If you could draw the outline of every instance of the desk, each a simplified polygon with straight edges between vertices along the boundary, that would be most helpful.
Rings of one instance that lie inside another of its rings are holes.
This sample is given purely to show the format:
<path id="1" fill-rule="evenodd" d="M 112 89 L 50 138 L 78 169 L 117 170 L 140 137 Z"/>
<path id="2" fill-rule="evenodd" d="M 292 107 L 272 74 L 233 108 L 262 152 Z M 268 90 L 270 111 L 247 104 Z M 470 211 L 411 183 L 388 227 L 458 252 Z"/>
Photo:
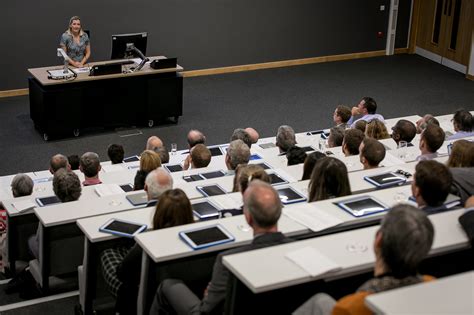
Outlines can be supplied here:
<path id="1" fill-rule="evenodd" d="M 147 125 L 151 127 L 157 121 L 172 117 L 177 121 L 182 114 L 182 99 L 183 79 L 179 72 L 184 69 L 178 65 L 175 69 L 169 69 L 153 70 L 148 63 L 141 70 L 133 73 L 90 76 L 86 73 L 78 74 L 76 80 L 48 80 L 48 70 L 59 69 L 63 67 L 48 67 L 27 69 L 32 76 L 29 80 L 30 116 L 34 123 L 35 127 L 43 136 L 46 141 L 51 134 L 67 134 L 78 136 L 80 129 L 90 127 L 139 126 Z M 117 61 L 107 61 L 103 62 L 91 63 L 91 65 L 103 64 Z M 149 59 L 160 59 L 166 57 L 160 56 Z"/>
<path id="2" fill-rule="evenodd" d="M 375 294 L 369 295 L 365 300 L 365 304 L 373 311 L 378 314 L 474 314 L 473 296 L 474 282 L 474 271 L 464 273 L 439 279 L 434 281 L 427 282 Z"/>

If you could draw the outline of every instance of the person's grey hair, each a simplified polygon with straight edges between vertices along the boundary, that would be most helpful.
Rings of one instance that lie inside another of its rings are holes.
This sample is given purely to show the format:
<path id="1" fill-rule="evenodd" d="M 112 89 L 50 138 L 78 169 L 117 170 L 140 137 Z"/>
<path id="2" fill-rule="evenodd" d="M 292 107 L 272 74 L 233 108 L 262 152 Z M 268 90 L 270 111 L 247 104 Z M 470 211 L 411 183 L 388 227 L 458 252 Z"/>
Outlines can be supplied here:
<path id="1" fill-rule="evenodd" d="M 99 171 L 100 165 L 100 161 L 99 156 L 97 153 L 91 152 L 86 152 L 81 156 L 80 161 L 80 166 L 82 170 L 82 171 L 86 177 L 93 177 L 97 175 Z"/>
<path id="2" fill-rule="evenodd" d="M 52 156 L 50 160 L 50 169 L 51 169 L 53 174 L 58 170 L 62 168 L 64 168 L 66 169 L 69 163 L 67 157 L 61 154 L 57 154 L 53 156 Z"/>
<path id="3" fill-rule="evenodd" d="M 53 181 L 53 190 L 56 196 L 63 202 L 68 202 L 78 200 L 81 195 L 82 190 L 80 181 L 78 177 L 74 172 L 64 169 L 60 169 L 54 174 Z"/>
<path id="4" fill-rule="evenodd" d="M 173 179 L 169 173 L 165 170 L 163 168 L 159 167 L 148 174 L 145 180 L 145 184 L 147 188 L 147 192 L 150 199 L 158 199 L 164 192 L 173 188 Z"/>
<path id="5" fill-rule="evenodd" d="M 251 148 L 252 142 L 251 136 L 250 135 L 246 130 L 241 128 L 238 128 L 234 130 L 232 135 L 230 139 L 230 143 L 231 142 L 238 139 L 242 140 L 249 148 Z"/>
<path id="6" fill-rule="evenodd" d="M 230 143 L 230 144 L 227 151 L 227 155 L 229 156 L 229 161 L 231 169 L 235 170 L 239 164 L 248 164 L 250 157 L 250 150 L 248 146 L 241 140 L 235 140 Z"/>
<path id="7" fill-rule="evenodd" d="M 270 228 L 276 225 L 281 215 L 282 209 L 282 204 L 278 194 L 270 184 L 259 180 L 252 180 L 249 185 L 244 196 L 244 207 L 249 213 L 253 219 L 256 225 L 262 228 Z"/>
<path id="8" fill-rule="evenodd" d="M 296 144 L 296 140 L 295 133 L 292 127 L 291 127 L 287 125 L 283 125 L 278 128 L 276 139 L 276 145 L 284 151 L 287 151 Z"/>
<path id="9" fill-rule="evenodd" d="M 382 234 L 381 256 L 384 264 L 393 275 L 397 278 L 402 278 L 411 275 L 416 275 L 418 266 L 430 251 L 434 237 L 434 229 L 432 223 L 423 211 L 410 205 L 404 204 L 400 204 L 390 209 L 383 219 L 379 230 Z"/>
<path id="10" fill-rule="evenodd" d="M 34 183 L 33 181 L 28 175 L 24 174 L 17 174 L 12 180 L 11 185 L 12 193 L 15 198 L 18 197 L 31 195 L 33 190 Z"/>
<path id="11" fill-rule="evenodd" d="M 158 147 L 153 150 L 160 156 L 161 163 L 164 164 L 169 162 L 169 152 L 168 152 L 166 147 L 165 146 L 159 147 Z"/>

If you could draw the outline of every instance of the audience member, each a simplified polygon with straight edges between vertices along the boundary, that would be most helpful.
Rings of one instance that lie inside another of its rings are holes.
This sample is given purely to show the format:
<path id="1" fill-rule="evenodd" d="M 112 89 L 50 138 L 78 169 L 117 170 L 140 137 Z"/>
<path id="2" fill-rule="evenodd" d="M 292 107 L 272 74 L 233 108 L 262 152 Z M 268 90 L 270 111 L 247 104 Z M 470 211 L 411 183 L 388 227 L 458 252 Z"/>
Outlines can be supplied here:
<path id="1" fill-rule="evenodd" d="M 359 147 L 364 138 L 365 137 L 363 132 L 357 129 L 347 129 L 345 132 L 343 140 L 342 149 L 343 153 L 347 156 L 354 155 L 358 155 L 359 153 Z"/>
<path id="2" fill-rule="evenodd" d="M 451 152 L 449 158 L 447 162 L 447 166 L 451 168 L 456 168 L 461 167 L 465 168 L 470 167 L 474 167 L 474 142 L 463 139 L 455 141 L 452 145 Z"/>
<path id="3" fill-rule="evenodd" d="M 148 174 L 159 167 L 161 167 L 161 161 L 159 155 L 155 151 L 149 150 L 144 150 L 140 156 L 140 164 L 139 169 L 136 174 L 134 180 L 134 190 L 140 190 L 144 189 L 145 184 L 145 180 Z"/>
<path id="4" fill-rule="evenodd" d="M 434 235 L 433 225 L 423 212 L 409 205 L 400 204 L 387 212 L 375 237 L 373 248 L 375 255 L 374 278 L 366 282 L 354 293 L 340 299 L 336 302 L 332 297 L 324 293 L 318 293 L 297 309 L 293 314 L 298 315 L 335 314 L 372 314 L 365 303 L 365 299 L 368 295 L 432 280 L 431 276 L 423 276 L 418 273 L 418 268 L 429 252 L 433 243 Z"/>
<path id="5" fill-rule="evenodd" d="M 124 149 L 122 145 L 118 144 L 110 144 L 107 150 L 108 156 L 112 164 L 118 164 L 123 162 L 124 154 Z"/>
<path id="6" fill-rule="evenodd" d="M 121 314 L 135 314 L 137 306 L 138 290 L 140 279 L 142 256 L 142 249 L 137 243 L 130 247 L 125 247 L 111 248 L 104 251 L 101 256 L 101 262 L 103 275 L 109 290 L 112 295 L 116 297 L 115 312 Z M 153 219 L 153 229 L 155 230 L 187 224 L 193 223 L 193 217 L 191 204 L 185 193 L 180 189 L 172 189 L 162 193 L 157 204 Z"/>
<path id="7" fill-rule="evenodd" d="M 194 169 L 194 168 L 198 168 L 207 167 L 211 161 L 212 156 L 211 152 L 205 145 L 201 144 L 197 144 L 192 148 L 190 150 L 191 154 L 190 152 L 189 166 L 187 167 L 186 162 L 183 167 L 184 169 L 188 169 L 190 165 L 190 167 Z"/>
<path id="8" fill-rule="evenodd" d="M 365 132 L 365 136 L 368 137 L 378 140 L 386 139 L 390 138 L 390 136 L 385 125 L 385 123 L 377 119 L 374 119 L 367 123 L 367 124 Z"/>
<path id="9" fill-rule="evenodd" d="M 351 117 L 351 110 L 349 107 L 342 105 L 338 105 L 335 110 L 333 116 L 333 120 L 335 124 L 335 127 L 339 127 L 343 129 L 349 128 L 348 127 L 347 123 Z"/>
<path id="10" fill-rule="evenodd" d="M 331 157 L 324 157 L 317 162 L 312 173 L 308 188 L 308 202 L 318 201 L 349 195 L 351 194 L 351 190 L 348 175 L 347 169 L 344 163 L 338 159 Z"/>
<path id="11" fill-rule="evenodd" d="M 249 134 L 252 141 L 252 143 L 257 143 L 259 139 L 259 134 L 255 129 L 251 127 L 247 127 L 246 129 L 245 127 L 245 131 Z"/>
<path id="12" fill-rule="evenodd" d="M 201 300 L 189 289 L 183 281 L 175 279 L 166 279 L 160 284 L 151 309 L 150 314 L 154 314 L 171 313 L 175 312 L 179 314 L 199 313 L 222 313 L 223 309 L 223 305 L 226 295 L 227 284 L 229 277 L 229 271 L 223 266 L 222 259 L 224 255 L 232 254 L 289 242 L 290 240 L 285 237 L 282 233 L 278 232 L 277 223 L 281 214 L 282 206 L 277 192 L 267 183 L 256 180 L 249 185 L 243 196 L 244 206 L 244 214 L 247 222 L 253 230 L 254 238 L 253 243 L 238 248 L 229 250 L 219 254 L 216 259 L 214 266 L 211 280 Z"/>
<path id="13" fill-rule="evenodd" d="M 318 151 L 316 151 L 309 154 L 308 154 L 305 160 L 303 167 L 303 173 L 301 181 L 302 180 L 309 180 L 313 171 L 314 168 L 318 161 L 327 156 L 323 153 Z"/>
<path id="14" fill-rule="evenodd" d="M 234 130 L 232 135 L 230 139 L 230 143 L 231 142 L 238 139 L 242 140 L 250 149 L 251 147 L 253 142 L 250 135 L 246 130 L 241 128 L 238 128 Z"/>
<path id="15" fill-rule="evenodd" d="M 11 186 L 12 194 L 14 198 L 31 195 L 33 191 L 34 184 L 33 180 L 27 175 L 25 174 L 18 174 L 12 179 Z"/>
<path id="16" fill-rule="evenodd" d="M 91 152 L 86 152 L 81 156 L 80 161 L 80 170 L 84 175 L 85 179 L 82 184 L 85 186 L 100 184 L 102 183 L 99 178 L 99 172 L 101 168 L 100 162 L 98 154 Z"/>
<path id="17" fill-rule="evenodd" d="M 169 162 L 169 153 L 166 147 L 167 146 L 161 146 L 163 147 L 159 147 L 154 150 L 160 156 L 160 160 L 162 164 L 170 163 Z"/>
<path id="18" fill-rule="evenodd" d="M 373 98 L 369 97 L 364 97 L 357 106 L 352 108 L 351 113 L 352 115 L 348 122 L 351 128 L 354 128 L 357 121 L 362 120 L 369 122 L 374 119 L 377 119 L 383 122 L 385 121 L 382 115 L 376 113 L 377 107 L 377 103 Z M 355 117 L 360 115 L 363 116 L 355 120 Z"/>
<path id="19" fill-rule="evenodd" d="M 79 170 L 80 160 L 79 156 L 74 154 L 67 157 L 70 167 L 71 170 Z"/>
<path id="20" fill-rule="evenodd" d="M 225 158 L 225 162 L 228 169 L 228 174 L 231 175 L 235 174 L 235 170 L 239 164 L 248 164 L 250 157 L 250 150 L 248 146 L 241 140 L 235 140 L 230 143 Z"/>
<path id="21" fill-rule="evenodd" d="M 421 134 L 420 139 L 419 148 L 421 152 L 421 155 L 417 157 L 417 160 L 430 160 L 436 158 L 438 155 L 437 150 L 441 147 L 443 143 L 445 138 L 445 134 L 443 130 L 438 126 L 434 124 L 428 124 L 425 129 Z"/>
<path id="22" fill-rule="evenodd" d="M 276 145 L 279 149 L 280 153 L 280 155 L 285 155 L 288 150 L 295 145 L 296 145 L 296 140 L 295 133 L 292 127 L 291 127 L 287 125 L 283 125 L 278 128 L 278 129 L 276 137 Z"/>
<path id="23" fill-rule="evenodd" d="M 455 112 L 452 120 L 454 129 L 456 133 L 450 136 L 449 136 L 447 140 L 453 140 L 461 138 L 474 136 L 473 127 L 473 118 L 472 114 L 468 111 L 463 109 L 460 109 Z"/>
<path id="24" fill-rule="evenodd" d="M 377 140 L 370 138 L 365 138 L 362 142 L 359 149 L 360 153 L 360 161 L 363 165 L 364 169 L 370 169 L 379 167 L 379 163 L 385 158 L 386 152 L 385 146 Z"/>
<path id="25" fill-rule="evenodd" d="M 328 139 L 328 147 L 331 148 L 342 146 L 344 136 L 345 128 L 341 127 L 337 126 L 339 127 L 334 127 L 330 129 L 330 131 Z"/>
<path id="26" fill-rule="evenodd" d="M 396 142 L 398 148 L 398 146 L 400 141 L 405 141 L 407 144 L 407 146 L 414 146 L 411 142 L 414 138 L 416 136 L 417 130 L 415 124 L 414 124 L 410 121 L 404 119 L 400 119 L 391 129 L 392 129 L 392 133 L 391 135 L 392 139 Z"/>
<path id="27" fill-rule="evenodd" d="M 50 173 L 54 175 L 56 171 L 62 168 L 69 170 L 71 169 L 67 157 L 61 154 L 55 154 L 50 160 L 50 167 L 49 169 Z"/>
<path id="28" fill-rule="evenodd" d="M 463 228 L 466 233 L 471 244 L 471 248 L 472 248 L 474 253 L 474 196 L 471 196 L 465 203 L 465 213 L 461 216 L 458 218 L 459 222 Z"/>
<path id="29" fill-rule="evenodd" d="M 155 136 L 152 136 L 148 138 L 145 150 L 150 150 L 154 151 L 158 148 L 163 146 L 163 142 L 162 141 L 159 137 Z"/>
<path id="30" fill-rule="evenodd" d="M 356 122 L 355 121 L 353 129 L 357 129 L 361 131 L 365 134 L 367 125 L 367 121 L 364 120 L 360 120 Z"/>
<path id="31" fill-rule="evenodd" d="M 287 160 L 287 165 L 289 166 L 304 163 L 305 160 L 307 155 L 305 150 L 304 149 L 297 146 L 293 146 L 288 150 L 286 154 Z"/>
<path id="32" fill-rule="evenodd" d="M 421 134 L 428 124 L 434 124 L 438 126 L 440 126 L 439 122 L 434 116 L 430 114 L 426 114 L 416 122 L 416 130 L 417 134 Z"/>
<path id="33" fill-rule="evenodd" d="M 448 210 L 444 203 L 450 191 L 453 179 L 448 167 L 443 164 L 433 160 L 425 160 L 419 162 L 416 166 L 413 181 L 411 185 L 412 190 L 412 194 L 416 201 L 419 207 L 429 214 L 440 212 Z"/>
<path id="34" fill-rule="evenodd" d="M 189 147 L 190 148 L 194 147 L 197 144 L 205 144 L 206 138 L 203 133 L 198 130 L 193 129 L 189 131 L 187 136 L 187 140 Z"/>
<path id="35" fill-rule="evenodd" d="M 459 196 L 462 204 L 464 204 L 468 198 L 474 194 L 474 181 L 472 180 L 474 177 L 474 167 L 455 167 L 453 168 L 449 168 L 453 178 L 452 187 L 451 185 L 450 193 Z"/>
<path id="36" fill-rule="evenodd" d="M 145 184 L 144 189 L 147 194 L 147 201 L 148 199 L 147 207 L 156 205 L 156 203 L 159 199 L 159 198 L 164 192 L 173 188 L 173 179 L 169 173 L 165 170 L 163 168 L 159 167 L 148 174 L 145 180 Z"/>

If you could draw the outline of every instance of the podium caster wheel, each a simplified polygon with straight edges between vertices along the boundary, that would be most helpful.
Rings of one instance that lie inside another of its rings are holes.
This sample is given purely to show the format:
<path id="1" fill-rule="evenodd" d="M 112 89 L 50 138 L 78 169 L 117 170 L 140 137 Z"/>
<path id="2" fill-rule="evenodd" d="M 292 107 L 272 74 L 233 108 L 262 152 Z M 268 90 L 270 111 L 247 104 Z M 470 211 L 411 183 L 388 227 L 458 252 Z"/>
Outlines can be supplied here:
<path id="1" fill-rule="evenodd" d="M 148 127 L 151 127 L 149 128 L 153 127 L 154 123 L 154 121 L 153 120 L 149 120 L 148 123 Z"/>
<path id="2" fill-rule="evenodd" d="M 44 141 L 48 141 L 49 139 L 49 137 L 47 133 L 43 133 L 43 137 Z"/>
<path id="3" fill-rule="evenodd" d="M 74 136 L 77 137 L 80 135 L 80 130 L 78 129 L 74 129 L 73 132 Z"/>

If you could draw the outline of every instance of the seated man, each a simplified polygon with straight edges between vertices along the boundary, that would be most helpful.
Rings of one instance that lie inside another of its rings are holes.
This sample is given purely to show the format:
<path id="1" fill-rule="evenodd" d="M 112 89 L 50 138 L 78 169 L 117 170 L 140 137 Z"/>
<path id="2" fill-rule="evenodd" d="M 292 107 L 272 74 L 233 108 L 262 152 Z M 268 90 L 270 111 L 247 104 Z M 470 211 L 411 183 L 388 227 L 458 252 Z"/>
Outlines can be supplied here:
<path id="1" fill-rule="evenodd" d="M 397 122 L 392 128 L 392 132 L 391 136 L 398 146 L 400 141 L 405 141 L 407 144 L 407 146 L 414 146 L 411 142 L 416 135 L 416 125 L 411 122 L 407 120 L 402 119 Z"/>
<path id="2" fill-rule="evenodd" d="M 366 282 L 354 293 L 346 296 L 336 301 L 330 296 L 324 293 L 316 294 L 296 310 L 293 314 L 298 315 L 333 314 L 372 314 L 365 304 L 365 299 L 368 295 L 432 280 L 431 276 L 423 276 L 418 273 L 418 267 L 429 252 L 434 240 L 434 228 L 427 216 L 421 211 L 409 205 L 401 204 L 391 209 L 382 220 L 380 227 L 375 236 L 373 248 L 375 255 L 374 278 Z"/>
<path id="3" fill-rule="evenodd" d="M 107 152 L 108 156 L 111 162 L 111 164 L 118 164 L 123 162 L 124 154 L 124 149 L 122 145 L 118 144 L 112 144 L 108 146 Z"/>
<path id="4" fill-rule="evenodd" d="M 243 196 L 244 206 L 244 215 L 247 222 L 253 230 L 254 239 L 251 244 L 223 252 L 218 255 L 215 262 L 211 279 L 204 293 L 204 297 L 201 301 L 181 280 L 169 279 L 164 280 L 158 289 L 151 309 L 150 314 L 166 314 L 174 311 L 179 314 L 199 314 L 218 313 L 222 313 L 222 308 L 225 300 L 227 283 L 229 278 L 229 271 L 223 266 L 222 259 L 224 255 L 232 254 L 289 242 L 290 240 L 285 237 L 282 233 L 278 232 L 277 224 L 281 214 L 282 206 L 280 199 L 277 192 L 270 185 L 259 180 L 255 180 L 250 183 Z"/>
<path id="5" fill-rule="evenodd" d="M 420 161 L 423 160 L 430 160 L 436 158 L 438 155 L 437 151 L 442 145 L 444 143 L 445 135 L 444 131 L 438 126 L 434 124 L 429 124 L 422 133 L 420 138 L 419 147 L 421 154 L 415 159 Z"/>
<path id="6" fill-rule="evenodd" d="M 24 174 L 17 174 L 12 180 L 11 185 L 12 193 L 14 198 L 31 195 L 33 191 L 34 183 L 33 181 L 28 175 Z"/>
<path id="7" fill-rule="evenodd" d="M 468 111 L 463 109 L 458 109 L 455 113 L 452 120 L 454 129 L 456 133 L 450 136 L 449 136 L 447 140 L 453 140 L 468 137 L 474 136 L 473 127 L 474 122 L 472 114 Z"/>
<path id="8" fill-rule="evenodd" d="M 365 169 L 370 169 L 379 167 L 379 163 L 385 158 L 386 151 L 385 147 L 382 143 L 377 140 L 370 138 L 365 138 L 360 145 L 359 149 L 360 153 L 360 161 L 363 165 Z"/>
<path id="9" fill-rule="evenodd" d="M 245 127 L 245 131 L 249 134 L 252 141 L 252 143 L 257 143 L 259 139 L 259 134 L 255 129 L 251 127 L 247 127 L 246 129 Z"/>
<path id="10" fill-rule="evenodd" d="M 333 115 L 333 120 L 335 124 L 335 127 L 339 127 L 343 129 L 349 128 L 347 124 L 352 115 L 351 110 L 348 106 L 340 105 L 336 107 L 336 108 Z"/>
<path id="11" fill-rule="evenodd" d="M 365 136 L 363 132 L 358 129 L 347 129 L 345 132 L 342 145 L 342 150 L 345 155 L 346 156 L 355 155 L 359 155 L 359 148 Z"/>
<path id="12" fill-rule="evenodd" d="M 163 142 L 162 141 L 159 137 L 155 136 L 150 136 L 147 141 L 145 150 L 151 150 L 155 151 L 158 148 L 163 146 Z"/>
<path id="13" fill-rule="evenodd" d="M 250 157 L 250 150 L 248 146 L 241 140 L 235 140 L 230 143 L 225 158 L 225 162 L 228 169 L 228 175 L 235 175 L 235 170 L 239 164 L 248 164 Z"/>
<path id="14" fill-rule="evenodd" d="M 92 152 L 86 152 L 81 156 L 80 161 L 80 172 L 84 173 L 85 179 L 82 184 L 85 186 L 100 184 L 102 183 L 99 178 L 99 172 L 101 168 L 99 157 L 96 153 Z"/>
<path id="15" fill-rule="evenodd" d="M 187 137 L 187 141 L 190 149 L 196 145 L 197 144 L 205 144 L 206 138 L 203 133 L 198 130 L 193 129 L 189 131 Z"/>
<path id="16" fill-rule="evenodd" d="M 159 147 L 154 150 L 160 156 L 160 160 L 162 164 L 170 163 L 169 162 L 169 153 L 166 147 L 167 146 L 161 146 L 163 147 Z"/>
<path id="17" fill-rule="evenodd" d="M 61 154 L 57 154 L 53 156 L 50 161 L 50 167 L 49 169 L 50 173 L 54 175 L 56 171 L 62 168 L 69 170 L 71 169 L 70 164 L 69 166 L 68 158 L 65 156 Z"/>
<path id="18" fill-rule="evenodd" d="M 280 153 L 280 155 L 285 155 L 288 150 L 295 145 L 296 145 L 296 140 L 295 133 L 292 127 L 291 127 L 287 125 L 283 125 L 278 128 L 278 129 L 276 137 L 276 145 L 279 149 Z"/>
<path id="19" fill-rule="evenodd" d="M 444 205 L 444 203 L 450 191 L 453 179 L 448 167 L 441 163 L 432 160 L 430 161 L 421 161 L 416 165 L 414 177 L 411 186 L 412 194 L 419 207 L 429 214 L 450 210 Z"/>
<path id="20" fill-rule="evenodd" d="M 434 116 L 430 114 L 426 114 L 420 119 L 416 122 L 416 132 L 417 134 L 421 134 L 426 128 L 427 125 L 430 124 L 434 124 L 438 126 L 440 126 L 439 122 Z"/>
<path id="21" fill-rule="evenodd" d="M 376 114 L 377 107 L 377 103 L 373 98 L 369 97 L 364 97 L 357 106 L 352 108 L 351 112 L 352 116 L 347 123 L 352 128 L 354 128 L 356 123 L 361 120 L 368 122 L 374 119 L 377 119 L 384 122 L 384 118 L 381 114 Z M 361 116 L 359 115 L 363 116 L 357 119 L 356 120 L 356 116 Z"/>
<path id="22" fill-rule="evenodd" d="M 144 189 L 147 194 L 147 201 L 148 199 L 147 207 L 155 206 L 157 202 L 160 195 L 164 192 L 173 188 L 173 179 L 167 171 L 160 167 L 150 172 L 147 176 L 145 180 L 145 184 Z"/>
<path id="23" fill-rule="evenodd" d="M 238 139 L 242 140 L 250 149 L 251 147 L 253 142 L 251 138 L 249 133 L 244 129 L 240 128 L 238 128 L 234 130 L 232 135 L 230 139 L 230 143 L 231 142 Z"/>
<path id="24" fill-rule="evenodd" d="M 345 128 L 338 126 L 330 129 L 330 131 L 328 139 L 328 147 L 331 148 L 335 147 L 342 146 L 344 136 Z"/>
<path id="25" fill-rule="evenodd" d="M 304 149 L 297 146 L 294 146 L 288 150 L 286 154 L 287 160 L 287 164 L 288 166 L 300 164 L 304 162 L 307 156 L 306 152 Z"/>
<path id="26" fill-rule="evenodd" d="M 190 155 L 189 153 L 190 158 L 185 161 L 183 168 L 184 169 L 189 169 L 189 167 L 194 168 L 192 169 L 198 168 L 207 167 L 211 161 L 212 155 L 210 150 L 203 144 L 198 144 L 191 148 L 190 151 Z M 188 162 L 187 164 L 186 162 L 187 160 Z"/>

